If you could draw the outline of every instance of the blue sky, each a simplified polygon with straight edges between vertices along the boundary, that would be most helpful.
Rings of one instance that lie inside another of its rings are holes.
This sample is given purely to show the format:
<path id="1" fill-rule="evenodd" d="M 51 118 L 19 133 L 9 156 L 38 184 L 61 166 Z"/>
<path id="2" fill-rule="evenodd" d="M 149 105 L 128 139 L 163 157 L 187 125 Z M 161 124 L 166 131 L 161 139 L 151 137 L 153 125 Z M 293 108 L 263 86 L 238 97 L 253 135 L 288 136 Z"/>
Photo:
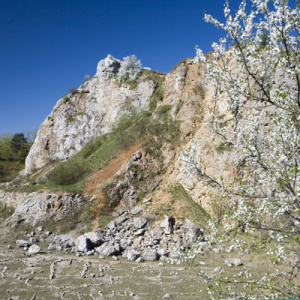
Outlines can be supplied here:
<path id="1" fill-rule="evenodd" d="M 37 128 L 50 113 L 57 100 L 72 87 L 78 87 L 83 81 L 86 74 L 94 75 L 98 61 L 110 54 L 120 59 L 134 53 L 141 61 L 143 65 L 155 70 L 167 73 L 181 60 L 195 55 L 195 44 L 206 52 L 211 50 L 211 43 L 225 34 L 203 21 L 204 10 L 222 20 L 224 0 L 203 1 L 199 0 L 106 0 L 0 0 L 0 99 L 1 103 L 0 112 L 0 133 L 24 132 Z M 235 10 L 238 6 L 239 0 L 231 0 L 230 4 Z"/>

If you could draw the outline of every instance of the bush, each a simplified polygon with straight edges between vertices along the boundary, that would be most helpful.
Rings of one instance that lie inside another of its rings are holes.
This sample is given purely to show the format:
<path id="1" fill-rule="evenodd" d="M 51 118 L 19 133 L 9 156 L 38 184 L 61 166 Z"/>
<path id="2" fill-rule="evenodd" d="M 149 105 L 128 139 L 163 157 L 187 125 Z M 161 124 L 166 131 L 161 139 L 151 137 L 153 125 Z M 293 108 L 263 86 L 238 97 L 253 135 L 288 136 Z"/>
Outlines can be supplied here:
<path id="1" fill-rule="evenodd" d="M 53 169 L 48 176 L 49 181 L 57 185 L 68 185 L 73 184 L 77 182 L 83 177 L 84 173 L 84 168 L 81 163 L 80 165 L 79 163 L 74 161 L 72 161 L 68 162 L 62 163 Z"/>
<path id="2" fill-rule="evenodd" d="M 87 74 L 87 76 L 86 74 L 84 78 L 85 82 L 91 80 L 91 76 Z"/>
<path id="3" fill-rule="evenodd" d="M 63 98 L 63 103 L 65 104 L 70 101 L 70 98 L 66 95 L 64 95 Z"/>
<path id="4" fill-rule="evenodd" d="M 69 91 L 72 96 L 79 92 L 75 87 L 71 87 L 69 90 Z"/>

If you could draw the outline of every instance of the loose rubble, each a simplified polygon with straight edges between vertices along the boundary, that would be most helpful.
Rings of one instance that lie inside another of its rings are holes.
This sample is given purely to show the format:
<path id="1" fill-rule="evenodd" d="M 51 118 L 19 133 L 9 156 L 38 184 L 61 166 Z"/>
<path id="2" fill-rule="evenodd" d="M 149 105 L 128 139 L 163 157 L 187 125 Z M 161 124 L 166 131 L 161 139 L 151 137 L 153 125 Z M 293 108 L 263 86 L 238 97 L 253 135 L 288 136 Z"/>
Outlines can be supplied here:
<path id="1" fill-rule="evenodd" d="M 112 214 L 116 218 L 106 226 L 106 230 L 100 228 L 93 232 L 89 232 L 78 237 L 75 243 L 77 253 L 89 255 L 112 256 L 122 256 L 131 261 L 154 261 L 163 258 L 169 257 L 175 259 L 179 259 L 181 250 L 187 250 L 193 242 L 200 241 L 203 237 L 203 231 L 187 218 L 184 223 L 180 222 L 176 223 L 174 218 L 166 215 L 163 221 L 151 224 L 149 218 L 146 214 L 140 217 L 136 217 L 137 212 L 143 211 L 137 207 L 129 211 L 122 208 Z"/>

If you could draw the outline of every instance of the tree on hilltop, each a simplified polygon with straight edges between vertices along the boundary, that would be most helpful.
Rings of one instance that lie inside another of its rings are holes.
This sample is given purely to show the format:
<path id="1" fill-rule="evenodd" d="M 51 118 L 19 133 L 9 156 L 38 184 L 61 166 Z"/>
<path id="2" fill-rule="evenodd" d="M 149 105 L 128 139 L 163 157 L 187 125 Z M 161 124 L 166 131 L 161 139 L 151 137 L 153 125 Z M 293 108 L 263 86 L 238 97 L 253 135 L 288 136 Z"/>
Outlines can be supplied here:
<path id="1" fill-rule="evenodd" d="M 124 57 L 117 75 L 119 82 L 128 80 L 131 81 L 137 80 L 136 79 L 141 70 L 142 65 L 140 59 L 139 61 L 135 55 L 129 55 L 131 56 Z"/>

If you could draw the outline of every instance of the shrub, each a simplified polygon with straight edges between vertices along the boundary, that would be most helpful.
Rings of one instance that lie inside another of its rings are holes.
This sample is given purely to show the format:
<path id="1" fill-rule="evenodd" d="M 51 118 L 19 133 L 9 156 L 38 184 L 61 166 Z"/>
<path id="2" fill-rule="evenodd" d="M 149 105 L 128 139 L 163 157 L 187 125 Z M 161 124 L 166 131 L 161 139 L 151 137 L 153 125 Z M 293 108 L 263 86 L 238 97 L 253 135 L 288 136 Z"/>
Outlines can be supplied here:
<path id="1" fill-rule="evenodd" d="M 66 95 L 64 95 L 63 98 L 63 103 L 65 104 L 70 101 L 70 98 Z"/>
<path id="2" fill-rule="evenodd" d="M 78 90 L 74 87 L 71 87 L 69 90 L 69 91 L 72 96 L 76 94 L 77 92 L 78 94 Z"/>
<path id="3" fill-rule="evenodd" d="M 61 163 L 56 167 L 52 170 L 48 176 L 49 181 L 57 185 L 68 185 L 73 184 L 77 182 L 81 179 L 84 174 L 84 169 L 83 165 L 75 161 L 71 161 L 69 162 Z"/>
<path id="4" fill-rule="evenodd" d="M 160 106 L 159 106 L 157 110 L 157 114 L 160 116 L 162 116 L 168 113 L 172 107 L 171 105 L 162 105 Z"/>
<path id="5" fill-rule="evenodd" d="M 85 82 L 91 80 L 91 76 L 87 74 L 86 74 L 84 78 Z"/>

